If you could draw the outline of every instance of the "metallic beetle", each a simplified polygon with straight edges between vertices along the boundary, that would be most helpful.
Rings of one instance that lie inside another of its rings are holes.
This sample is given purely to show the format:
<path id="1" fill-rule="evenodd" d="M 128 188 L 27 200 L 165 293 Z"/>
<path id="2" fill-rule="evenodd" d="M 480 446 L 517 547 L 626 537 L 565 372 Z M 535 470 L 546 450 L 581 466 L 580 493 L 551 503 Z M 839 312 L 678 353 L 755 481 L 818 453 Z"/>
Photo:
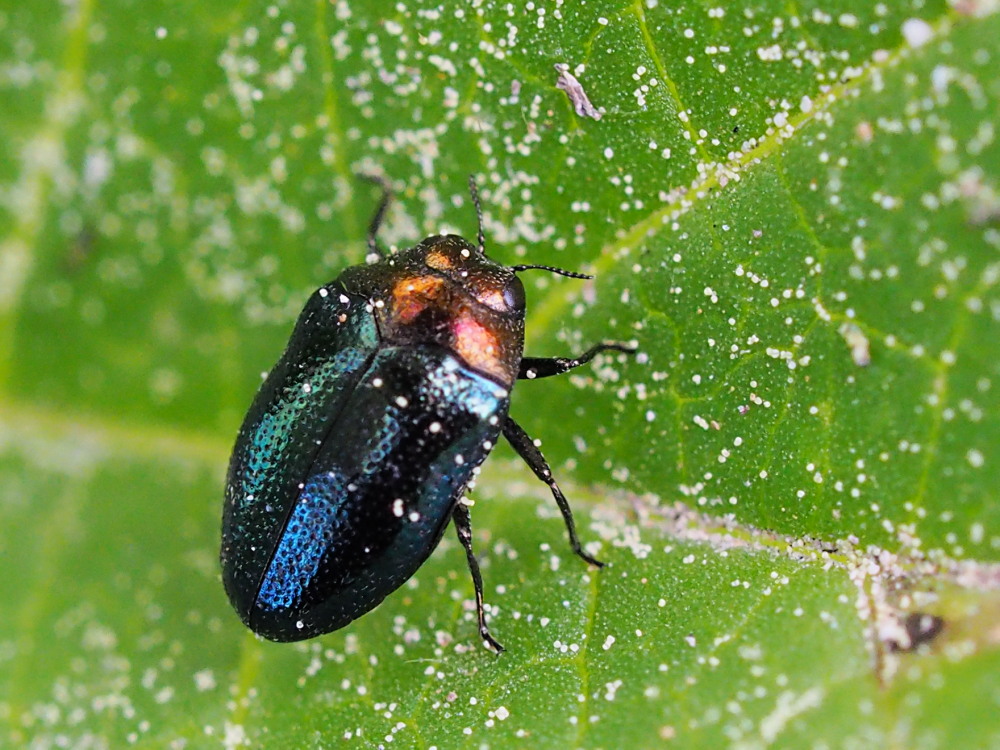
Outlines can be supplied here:
<path id="1" fill-rule="evenodd" d="M 517 379 L 549 377 L 582 365 L 604 350 L 635 351 L 623 344 L 598 344 L 578 358 L 523 358 L 525 294 L 517 273 L 534 267 L 577 278 L 589 277 L 545 266 L 503 266 L 486 257 L 481 211 L 474 181 L 469 182 L 479 226 L 476 246 L 456 235 L 432 236 L 410 249 L 391 254 L 380 249 L 376 236 L 392 195 L 384 181 L 382 198 L 367 233 L 371 263 L 350 268 L 310 296 L 283 355 L 260 388 L 239 431 L 229 466 L 222 526 L 221 562 L 226 593 L 244 623 L 254 632 L 274 641 L 296 641 L 339 629 L 369 611 L 412 576 L 436 546 L 451 519 L 466 553 L 475 588 L 480 636 L 497 651 L 503 650 L 486 628 L 480 571 L 473 552 L 469 509 L 461 499 L 475 473 L 502 434 L 552 492 L 563 515 L 573 550 L 588 564 L 602 565 L 582 550 L 569 506 L 539 449 L 508 413 L 511 389 Z"/>

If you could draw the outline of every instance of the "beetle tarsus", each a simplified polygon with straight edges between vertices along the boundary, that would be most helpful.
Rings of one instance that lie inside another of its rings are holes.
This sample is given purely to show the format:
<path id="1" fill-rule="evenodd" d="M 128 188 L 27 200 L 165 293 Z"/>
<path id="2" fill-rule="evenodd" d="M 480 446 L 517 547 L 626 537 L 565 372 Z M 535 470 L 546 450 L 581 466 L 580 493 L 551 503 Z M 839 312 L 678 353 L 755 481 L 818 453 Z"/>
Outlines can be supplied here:
<path id="1" fill-rule="evenodd" d="M 636 347 L 616 342 L 608 342 L 595 345 L 577 358 L 542 358 L 524 357 L 521 362 L 517 379 L 535 379 L 559 375 L 589 362 L 598 354 L 605 351 L 616 351 L 629 354 L 636 353 Z"/>
<path id="2" fill-rule="evenodd" d="M 568 502 L 551 473 L 551 469 L 541 452 L 521 426 L 508 416 L 504 422 L 502 431 L 505 438 L 539 478 L 548 485 L 563 516 L 572 549 L 579 557 L 589 564 L 601 568 L 604 564 L 584 551 L 578 537 L 572 512 Z"/>
<path id="3" fill-rule="evenodd" d="M 486 627 L 480 627 L 480 635 L 484 642 L 499 655 L 507 650 L 495 638 L 494 639 Z"/>
<path id="4" fill-rule="evenodd" d="M 486 624 L 483 591 L 483 584 L 479 566 L 472 548 L 472 540 L 471 517 L 467 506 L 460 502 L 456 506 L 453 514 L 453 518 L 459 539 L 465 550 L 470 571 L 474 585 L 477 611 L 479 632 L 482 639 L 494 650 L 499 654 L 505 651 L 504 647 L 492 637 Z"/>

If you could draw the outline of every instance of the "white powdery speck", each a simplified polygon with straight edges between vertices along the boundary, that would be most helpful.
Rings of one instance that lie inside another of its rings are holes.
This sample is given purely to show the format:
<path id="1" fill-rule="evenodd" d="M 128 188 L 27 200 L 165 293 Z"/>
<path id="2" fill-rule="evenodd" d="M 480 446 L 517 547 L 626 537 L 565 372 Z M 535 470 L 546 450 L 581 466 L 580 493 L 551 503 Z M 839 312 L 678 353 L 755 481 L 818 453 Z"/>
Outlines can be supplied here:
<path id="1" fill-rule="evenodd" d="M 933 29 L 927 22 L 922 19 L 910 18 L 903 23 L 901 31 L 908 44 L 912 47 L 917 48 L 927 43 L 933 36 Z"/>

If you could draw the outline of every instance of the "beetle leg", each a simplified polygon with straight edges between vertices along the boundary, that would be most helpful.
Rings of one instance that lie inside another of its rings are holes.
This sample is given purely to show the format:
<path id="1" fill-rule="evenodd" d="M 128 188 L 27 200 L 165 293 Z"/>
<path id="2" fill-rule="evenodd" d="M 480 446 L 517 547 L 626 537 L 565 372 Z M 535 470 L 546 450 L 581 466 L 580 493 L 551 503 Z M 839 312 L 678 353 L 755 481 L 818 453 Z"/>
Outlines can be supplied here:
<path id="1" fill-rule="evenodd" d="M 474 175 L 470 175 L 468 183 L 471 197 L 473 202 L 477 217 L 477 239 L 478 249 L 480 253 L 485 253 L 485 240 L 482 211 L 476 181 Z"/>
<path id="2" fill-rule="evenodd" d="M 366 240 L 370 255 L 384 257 L 389 254 L 380 246 L 377 237 L 378 232 L 384 220 L 389 205 L 393 197 L 393 192 L 390 184 L 387 179 L 381 176 L 372 174 L 358 174 L 359 177 L 373 183 L 381 188 L 382 192 L 378 206 L 369 224 Z"/>
<path id="3" fill-rule="evenodd" d="M 556 501 L 564 519 L 573 551 L 586 562 L 599 568 L 605 565 L 586 553 L 582 548 L 576 530 L 572 512 L 567 500 L 553 477 L 549 466 L 541 452 L 521 426 L 508 416 L 503 425 L 502 431 L 505 438 L 539 478 L 548 485 Z"/>
<path id="4" fill-rule="evenodd" d="M 605 351 L 617 351 L 627 353 L 635 353 L 635 347 L 619 343 L 603 343 L 593 346 L 578 358 L 540 358 L 526 357 L 521 360 L 518 379 L 534 379 L 548 377 L 561 374 L 589 362 L 599 353 Z M 530 460 L 526 456 L 525 459 L 531 464 Z"/>
<path id="5" fill-rule="evenodd" d="M 461 502 L 458 502 L 453 513 L 453 518 L 459 539 L 465 550 L 474 585 L 480 637 L 499 654 L 505 650 L 503 646 L 492 637 L 486 624 L 483 591 L 483 584 L 479 566 L 472 548 L 472 538 L 471 519 L 468 507 Z"/>

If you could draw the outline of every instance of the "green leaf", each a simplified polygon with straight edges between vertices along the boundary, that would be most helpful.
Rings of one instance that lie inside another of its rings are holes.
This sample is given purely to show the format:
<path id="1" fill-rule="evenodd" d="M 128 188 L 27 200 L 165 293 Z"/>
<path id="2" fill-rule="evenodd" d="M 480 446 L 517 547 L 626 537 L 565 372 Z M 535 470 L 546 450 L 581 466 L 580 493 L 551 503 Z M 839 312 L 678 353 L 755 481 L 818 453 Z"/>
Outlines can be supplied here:
<path id="1" fill-rule="evenodd" d="M 993 0 L 872 4 L 631 2 L 395 3 L 43 2 L 0 9 L 0 745 L 39 747 L 368 746 L 417 747 L 985 747 L 999 744 L 1000 511 L 992 472 L 1000 457 L 998 250 L 1000 246 L 1000 16 Z M 603 339 L 634 340 L 640 355 L 604 357 L 564 378 L 518 386 L 511 411 L 543 445 L 591 551 L 611 565 L 590 570 L 569 551 L 562 520 L 543 486 L 502 446 L 478 482 L 473 518 L 494 634 L 509 650 L 498 658 L 480 646 L 464 554 L 451 533 L 415 578 L 373 612 L 339 632 L 297 645 L 262 643 L 244 629 L 224 598 L 217 563 L 221 490 L 228 449 L 262 372 L 273 364 L 309 291 L 364 256 L 364 233 L 377 196 L 355 173 L 387 173 L 399 192 L 383 236 L 400 247 L 437 232 L 474 233 L 466 176 L 479 177 L 491 257 L 595 272 L 594 283 L 529 275 L 528 353 L 563 356 Z"/>

